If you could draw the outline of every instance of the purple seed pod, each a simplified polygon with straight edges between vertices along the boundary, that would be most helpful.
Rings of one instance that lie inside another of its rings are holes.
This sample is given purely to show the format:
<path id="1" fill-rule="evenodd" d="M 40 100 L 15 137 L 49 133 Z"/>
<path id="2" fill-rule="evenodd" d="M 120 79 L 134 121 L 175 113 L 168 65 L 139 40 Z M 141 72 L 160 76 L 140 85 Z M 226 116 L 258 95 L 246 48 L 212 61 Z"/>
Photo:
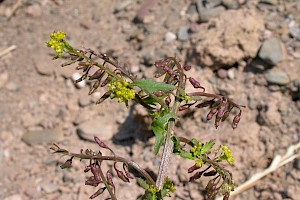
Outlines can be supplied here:
<path id="1" fill-rule="evenodd" d="M 189 65 L 184 65 L 183 68 L 185 71 L 189 71 L 191 68 L 191 66 Z"/>
<path id="2" fill-rule="evenodd" d="M 166 66 L 164 66 L 163 69 L 165 71 L 170 75 L 173 75 L 174 73 L 174 72 L 170 67 Z"/>
<path id="3" fill-rule="evenodd" d="M 213 109 L 212 107 L 206 118 L 207 121 L 211 120 L 213 116 L 217 113 L 218 109 L 218 107 L 214 107 Z"/>
<path id="4" fill-rule="evenodd" d="M 223 116 L 221 121 L 223 122 L 224 121 L 228 118 L 229 115 L 231 110 L 228 110 L 224 112 Z"/>
<path id="5" fill-rule="evenodd" d="M 131 179 L 134 179 L 135 178 L 133 174 L 128 171 L 128 165 L 125 163 L 123 163 L 123 168 L 127 177 Z"/>
<path id="6" fill-rule="evenodd" d="M 89 167 L 91 167 L 91 171 L 94 176 L 96 181 L 101 181 L 100 172 L 99 174 L 100 167 L 94 163 Z"/>
<path id="7" fill-rule="evenodd" d="M 218 128 L 220 124 L 221 118 L 218 118 L 216 114 L 215 122 L 214 123 L 216 130 Z"/>
<path id="8" fill-rule="evenodd" d="M 188 173 L 191 173 L 198 169 L 202 168 L 200 167 L 195 164 L 196 165 L 194 165 L 188 169 Z"/>
<path id="9" fill-rule="evenodd" d="M 162 76 L 166 73 L 164 70 L 160 70 L 156 72 L 154 76 L 156 78 L 158 78 Z"/>
<path id="10" fill-rule="evenodd" d="M 95 192 L 92 196 L 88 197 L 91 199 L 94 199 L 95 198 L 101 194 L 105 191 L 106 187 L 102 187 L 104 188 L 101 188 Z"/>
<path id="11" fill-rule="evenodd" d="M 116 161 L 114 164 L 114 168 L 116 172 L 118 177 L 125 182 L 130 182 L 128 178 L 126 177 L 122 171 L 118 170 L 116 166 Z"/>
<path id="12" fill-rule="evenodd" d="M 114 189 L 115 191 L 115 186 L 112 179 L 112 175 L 109 169 L 106 174 L 106 179 L 107 177 L 108 182 Z"/>
<path id="13" fill-rule="evenodd" d="M 201 86 L 201 84 L 193 78 L 191 77 L 190 76 L 189 81 L 193 86 L 195 88 L 201 88 L 203 91 L 204 93 L 205 89 L 205 88 Z"/>
<path id="14" fill-rule="evenodd" d="M 103 148 L 110 150 L 114 155 L 114 151 L 109 147 L 101 140 L 96 136 L 94 136 L 94 139 L 97 144 L 102 148 Z"/>
<path id="15" fill-rule="evenodd" d="M 88 185 L 96 187 L 97 186 L 101 183 L 102 183 L 102 181 L 98 181 L 94 179 L 96 178 L 93 176 L 89 177 L 85 182 L 85 185 Z"/>
<path id="16" fill-rule="evenodd" d="M 227 101 L 223 101 L 219 107 L 219 109 L 217 113 L 217 117 L 221 119 L 223 116 L 228 105 Z"/>
<path id="17" fill-rule="evenodd" d="M 172 74 L 168 79 L 167 82 L 169 84 L 173 84 L 171 83 L 175 80 L 176 74 Z"/>
<path id="18" fill-rule="evenodd" d="M 237 126 L 240 120 L 241 116 L 241 109 L 240 111 L 234 118 L 232 123 L 232 127 L 233 129 L 237 128 Z"/>
<path id="19" fill-rule="evenodd" d="M 180 106 L 178 109 L 178 111 L 182 111 L 187 109 L 191 106 L 188 104 L 187 104 Z"/>

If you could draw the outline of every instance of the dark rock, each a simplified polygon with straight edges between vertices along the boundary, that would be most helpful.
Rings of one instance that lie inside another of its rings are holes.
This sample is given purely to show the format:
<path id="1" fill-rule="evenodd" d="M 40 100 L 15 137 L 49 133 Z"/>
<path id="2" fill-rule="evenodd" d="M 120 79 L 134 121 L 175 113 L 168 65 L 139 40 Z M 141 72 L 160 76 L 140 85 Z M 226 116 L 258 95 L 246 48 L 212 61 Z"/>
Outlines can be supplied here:
<path id="1" fill-rule="evenodd" d="M 57 129 L 47 129 L 45 130 L 29 131 L 25 133 L 22 137 L 22 141 L 23 141 L 29 145 L 32 145 L 45 143 L 49 143 L 61 141 L 63 138 L 63 133 L 61 130 Z"/>
<path id="2" fill-rule="evenodd" d="M 275 65 L 279 63 L 282 59 L 283 55 L 282 54 L 280 41 L 277 38 L 273 37 L 274 38 L 270 38 L 264 41 L 259 51 L 258 55 L 262 60 L 271 65 Z"/>

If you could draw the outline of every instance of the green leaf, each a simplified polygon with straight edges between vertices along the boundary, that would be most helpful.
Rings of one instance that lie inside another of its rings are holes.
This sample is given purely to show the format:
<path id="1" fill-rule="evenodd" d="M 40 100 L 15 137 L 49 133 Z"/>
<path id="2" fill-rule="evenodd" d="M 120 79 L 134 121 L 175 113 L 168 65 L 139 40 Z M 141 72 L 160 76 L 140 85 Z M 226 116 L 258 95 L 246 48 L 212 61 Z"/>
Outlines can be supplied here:
<path id="1" fill-rule="evenodd" d="M 152 129 L 154 133 L 156 138 L 154 148 L 154 153 L 157 154 L 164 139 L 167 131 L 166 130 L 168 121 L 173 118 L 174 120 L 176 116 L 173 112 L 169 112 L 171 113 L 164 114 L 164 115 L 154 119 L 151 125 L 151 129 Z"/>
<path id="2" fill-rule="evenodd" d="M 156 91 L 173 90 L 177 88 L 174 85 L 158 82 L 155 81 L 150 79 L 141 79 L 143 80 L 134 81 L 131 85 L 137 86 L 143 90 L 144 90 L 149 93 L 152 93 Z"/>
<path id="3" fill-rule="evenodd" d="M 171 139 L 173 142 L 173 153 L 177 153 L 176 154 L 180 153 L 180 149 L 181 151 L 180 146 L 180 141 L 178 139 L 178 137 L 177 139 L 174 135 Z"/>
<path id="4" fill-rule="evenodd" d="M 147 180 L 145 180 L 141 178 L 138 177 L 136 178 L 139 185 L 146 190 L 148 190 L 150 186 L 149 185 L 146 181 Z"/>
<path id="5" fill-rule="evenodd" d="M 201 154 L 204 154 L 210 150 L 211 150 L 211 149 L 215 143 L 215 140 L 211 140 L 205 144 L 202 148 L 201 150 Z"/>
<path id="6" fill-rule="evenodd" d="M 193 160 L 195 159 L 192 153 L 187 153 L 189 152 L 182 151 L 180 154 L 181 157 Z"/>

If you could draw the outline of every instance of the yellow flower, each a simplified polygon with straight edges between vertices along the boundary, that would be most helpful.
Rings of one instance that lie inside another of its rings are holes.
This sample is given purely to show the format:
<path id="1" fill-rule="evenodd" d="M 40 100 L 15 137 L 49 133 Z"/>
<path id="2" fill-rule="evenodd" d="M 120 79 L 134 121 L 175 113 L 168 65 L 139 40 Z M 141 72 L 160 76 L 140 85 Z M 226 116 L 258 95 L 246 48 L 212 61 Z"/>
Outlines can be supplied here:
<path id="1" fill-rule="evenodd" d="M 222 148 L 222 150 L 224 154 L 222 157 L 224 157 L 226 161 L 230 164 L 233 164 L 234 163 L 234 159 L 232 155 L 232 151 L 225 145 L 223 145 Z"/>
<path id="2" fill-rule="evenodd" d="M 46 41 L 47 46 L 53 49 L 57 55 L 57 57 L 61 57 L 62 54 L 67 47 L 68 46 L 69 46 L 67 42 L 64 41 L 64 39 L 66 36 L 67 35 L 63 32 L 59 31 L 58 32 L 54 32 L 50 34 L 50 39 L 47 43 Z"/>
<path id="3" fill-rule="evenodd" d="M 133 89 L 126 87 L 130 84 L 128 82 L 124 81 L 116 80 L 112 80 L 108 85 L 109 90 L 112 92 L 112 97 L 110 98 L 117 98 L 119 102 L 125 102 L 127 105 L 128 100 L 134 99 L 135 97 L 135 92 Z"/>

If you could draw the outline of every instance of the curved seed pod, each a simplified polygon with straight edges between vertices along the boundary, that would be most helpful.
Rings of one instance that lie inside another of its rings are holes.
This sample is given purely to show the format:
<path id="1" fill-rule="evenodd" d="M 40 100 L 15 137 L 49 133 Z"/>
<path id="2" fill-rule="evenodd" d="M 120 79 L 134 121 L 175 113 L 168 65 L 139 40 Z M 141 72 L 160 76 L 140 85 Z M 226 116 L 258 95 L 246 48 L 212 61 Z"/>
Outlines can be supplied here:
<path id="1" fill-rule="evenodd" d="M 206 107 L 213 104 L 214 103 L 214 99 L 210 99 L 212 100 L 205 101 L 195 106 L 195 107 L 200 108 Z"/>
<path id="2" fill-rule="evenodd" d="M 102 148 L 108 149 L 109 150 L 114 154 L 115 154 L 113 150 L 109 147 L 101 140 L 96 136 L 94 136 L 94 139 L 97 144 Z"/>
<path id="3" fill-rule="evenodd" d="M 95 198 L 101 194 L 105 191 L 106 187 L 102 187 L 104 188 L 101 188 L 95 192 L 92 196 L 88 197 L 91 199 L 94 199 Z"/>
<path id="4" fill-rule="evenodd" d="M 106 174 L 106 179 L 107 177 L 108 182 L 114 189 L 115 192 L 115 186 L 112 179 L 112 175 L 109 169 Z"/>
<path id="5" fill-rule="evenodd" d="M 189 81 L 193 86 L 195 88 L 199 88 L 203 90 L 204 93 L 205 89 L 205 88 L 201 86 L 201 84 L 193 78 L 191 77 L 190 76 Z"/>
<path id="6" fill-rule="evenodd" d="M 241 114 L 241 109 L 240 111 L 234 118 L 232 123 L 232 127 L 233 129 L 237 128 L 237 126 L 240 120 Z"/>
<path id="7" fill-rule="evenodd" d="M 217 113 L 218 109 L 218 107 L 215 107 L 211 109 L 206 118 L 207 121 L 211 120 L 213 116 Z"/>
<path id="8" fill-rule="evenodd" d="M 192 176 L 190 177 L 189 182 L 196 180 L 200 178 L 201 178 L 203 172 L 197 172 Z"/>
<path id="9" fill-rule="evenodd" d="M 167 66 L 163 66 L 163 70 L 169 74 L 169 75 L 173 75 L 174 73 L 174 72 L 171 68 Z"/>
<path id="10" fill-rule="evenodd" d="M 216 129 L 219 127 L 220 122 L 222 118 L 219 118 L 217 114 L 215 120 L 214 124 Z"/>
<path id="11" fill-rule="evenodd" d="M 116 161 L 114 164 L 114 168 L 116 172 L 118 177 L 123 181 L 126 182 L 130 182 L 128 178 L 126 177 L 122 171 L 118 170 L 116 166 Z"/>
<path id="12" fill-rule="evenodd" d="M 194 165 L 188 169 L 188 173 L 191 173 L 198 169 L 202 168 L 200 167 L 195 164 L 196 165 Z"/>
<path id="13" fill-rule="evenodd" d="M 101 97 L 100 98 L 96 103 L 96 104 L 100 104 L 101 103 L 105 100 L 110 97 L 111 93 L 111 91 L 108 91 Z"/>
<path id="14" fill-rule="evenodd" d="M 219 109 L 217 113 L 217 117 L 221 119 L 223 116 L 228 105 L 227 101 L 223 101 L 219 107 Z"/>
<path id="15" fill-rule="evenodd" d="M 109 75 L 102 83 L 100 86 L 100 87 L 104 87 L 105 86 L 111 81 L 111 77 Z"/>
<path id="16" fill-rule="evenodd" d="M 100 79 L 100 81 L 102 77 L 103 77 L 105 73 L 106 72 L 101 69 L 98 69 L 94 74 L 89 77 L 89 80 Z"/>
<path id="17" fill-rule="evenodd" d="M 94 176 L 89 177 L 85 182 L 85 185 L 88 185 L 96 187 L 97 186 L 101 183 L 103 182 L 101 181 L 97 181 Z"/>
<path id="18" fill-rule="evenodd" d="M 75 80 L 75 83 L 78 83 L 82 81 L 87 78 L 87 74 L 83 74 L 79 79 Z"/>
<path id="19" fill-rule="evenodd" d="M 66 160 L 66 162 L 60 166 L 61 169 L 70 168 L 72 165 L 72 161 L 73 157 L 69 158 L 71 159 Z"/>
<path id="20" fill-rule="evenodd" d="M 211 170 L 211 171 L 204 173 L 203 176 L 214 176 L 218 173 L 217 172 L 216 170 Z"/>
<path id="21" fill-rule="evenodd" d="M 101 180 L 100 174 L 99 171 L 100 170 L 99 166 L 94 163 L 89 167 L 91 167 L 91 171 L 95 178 L 95 180 L 100 182 Z"/>
<path id="22" fill-rule="evenodd" d="M 97 89 L 98 88 L 100 84 L 100 80 L 97 80 L 93 85 L 88 94 L 89 95 L 93 94 Z"/>
<path id="23" fill-rule="evenodd" d="M 127 177 L 131 179 L 134 179 L 135 178 L 133 174 L 128 171 L 128 165 L 125 163 L 123 163 L 123 168 Z"/>

